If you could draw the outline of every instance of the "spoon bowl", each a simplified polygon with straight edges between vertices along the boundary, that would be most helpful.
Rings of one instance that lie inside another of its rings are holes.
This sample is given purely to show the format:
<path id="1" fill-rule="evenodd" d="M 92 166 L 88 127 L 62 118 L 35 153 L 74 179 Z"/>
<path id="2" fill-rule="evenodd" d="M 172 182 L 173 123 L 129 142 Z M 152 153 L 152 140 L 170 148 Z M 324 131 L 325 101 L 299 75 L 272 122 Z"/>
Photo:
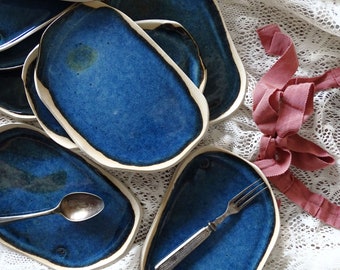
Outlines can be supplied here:
<path id="1" fill-rule="evenodd" d="M 35 217 L 43 216 L 51 214 L 60 214 L 66 219 L 72 222 L 79 222 L 87 220 L 95 216 L 101 212 L 104 208 L 104 203 L 102 199 L 98 196 L 94 194 L 85 192 L 73 192 L 75 193 L 70 193 L 63 197 L 57 206 L 51 209 L 33 213 L 12 216 L 8 216 L 0 217 L 0 224 L 8 223 L 10 222 L 27 219 Z"/>
<path id="2" fill-rule="evenodd" d="M 81 192 L 83 193 L 71 193 L 65 196 L 61 201 L 59 205 L 56 209 L 55 212 L 60 214 L 64 216 L 68 220 L 74 222 L 84 221 L 93 217 L 100 213 L 104 208 L 104 203 L 102 199 L 94 194 Z"/>

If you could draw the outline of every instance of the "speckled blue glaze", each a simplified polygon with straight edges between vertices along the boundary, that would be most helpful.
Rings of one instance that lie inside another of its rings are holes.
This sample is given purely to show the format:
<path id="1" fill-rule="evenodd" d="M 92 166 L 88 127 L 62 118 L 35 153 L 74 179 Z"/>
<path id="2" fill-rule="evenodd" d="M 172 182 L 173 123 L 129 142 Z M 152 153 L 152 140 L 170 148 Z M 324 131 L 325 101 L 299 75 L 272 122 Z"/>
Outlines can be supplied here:
<path id="1" fill-rule="evenodd" d="M 215 119 L 231 107 L 240 92 L 240 77 L 231 52 L 229 49 L 229 45 L 220 15 L 213 1 L 214 0 L 106 0 L 105 2 L 121 10 L 135 20 L 150 19 L 156 18 L 174 20 L 180 23 L 191 33 L 198 44 L 202 55 L 203 61 L 207 68 L 208 72 L 207 84 L 204 93 L 208 101 L 210 112 L 210 119 Z"/>
<path id="2" fill-rule="evenodd" d="M 195 84 L 199 87 L 202 82 L 204 71 L 203 67 L 200 62 L 199 54 L 195 45 L 192 40 L 182 28 L 176 28 L 168 24 L 164 24 L 152 30 L 146 30 L 147 33 L 162 47 L 192 80 Z M 27 68 L 26 83 L 26 89 L 33 103 L 36 113 L 40 120 L 48 129 L 61 136 L 69 138 L 69 136 L 50 112 L 43 103 L 37 93 L 34 80 L 34 69 L 37 61 L 33 61 Z"/>
<path id="3" fill-rule="evenodd" d="M 194 157 L 180 174 L 163 213 L 150 249 L 145 269 L 152 269 L 164 257 L 199 229 L 214 219 L 225 211 L 227 203 L 232 197 L 259 178 L 258 173 L 248 164 L 237 157 L 220 151 L 209 151 Z M 228 217 L 208 239 L 177 266 L 176 269 L 194 270 L 218 269 L 233 270 L 256 269 L 266 250 L 274 231 L 275 222 L 275 212 L 272 198 L 269 191 L 265 191 L 250 205 L 239 214 Z"/>
<path id="4" fill-rule="evenodd" d="M 40 56 L 37 68 L 37 76 L 49 91 L 55 105 L 75 130 L 93 147 L 111 159 L 124 164 L 142 166 L 151 165 L 165 161 L 175 156 L 179 153 L 200 134 L 203 126 L 203 120 L 198 106 L 193 99 L 183 81 L 178 75 L 155 50 L 155 49 L 133 30 L 119 14 L 109 7 L 95 9 L 84 5 L 80 5 L 60 18 L 52 24 L 44 34 L 40 49 Z"/>
<path id="5" fill-rule="evenodd" d="M 26 98 L 24 87 L 23 83 L 21 79 L 21 68 L 10 70 L 4 70 L 0 71 L 0 107 L 19 115 L 34 115 L 30 107 Z"/>
<path id="6" fill-rule="evenodd" d="M 78 267 L 90 265 L 114 253 L 126 240 L 134 223 L 134 214 L 130 202 L 115 185 L 79 157 L 62 148 L 46 137 L 32 130 L 21 128 L 13 128 L 0 133 L 0 215 L 11 215 L 43 210 L 54 207 L 64 195 L 70 192 L 80 191 L 91 192 L 102 197 L 105 204 L 104 210 L 97 216 L 85 222 L 73 223 L 66 220 L 60 215 L 53 215 L 16 222 L 0 226 L 0 235 L 2 239 L 23 251 L 41 257 L 58 265 L 69 267 Z"/>
<path id="7" fill-rule="evenodd" d="M 58 14 L 72 4 L 70 2 L 58 1 L 30 0 L 31 1 L 21 0 L 0 0 L 0 48 L 4 45 L 13 41 L 30 32 L 38 28 L 44 23 Z"/>

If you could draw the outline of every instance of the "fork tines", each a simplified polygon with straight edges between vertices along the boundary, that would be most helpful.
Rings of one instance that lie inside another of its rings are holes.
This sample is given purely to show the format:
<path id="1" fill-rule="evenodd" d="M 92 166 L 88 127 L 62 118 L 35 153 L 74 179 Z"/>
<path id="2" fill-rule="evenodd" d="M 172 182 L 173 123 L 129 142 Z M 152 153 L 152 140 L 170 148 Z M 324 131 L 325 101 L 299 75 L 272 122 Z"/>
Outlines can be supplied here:
<path id="1" fill-rule="evenodd" d="M 266 189 L 268 188 L 265 182 L 260 178 L 253 183 L 240 192 L 234 199 L 234 202 L 238 207 L 243 208 L 249 204 L 254 198 Z"/>

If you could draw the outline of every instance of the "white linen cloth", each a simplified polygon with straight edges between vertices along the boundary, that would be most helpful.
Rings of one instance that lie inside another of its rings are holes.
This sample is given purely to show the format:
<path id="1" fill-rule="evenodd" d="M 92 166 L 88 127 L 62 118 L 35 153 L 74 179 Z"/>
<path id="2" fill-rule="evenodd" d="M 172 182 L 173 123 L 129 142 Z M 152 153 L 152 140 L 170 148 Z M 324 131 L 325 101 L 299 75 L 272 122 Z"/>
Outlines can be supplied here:
<path id="1" fill-rule="evenodd" d="M 243 63 L 247 74 L 248 85 L 245 100 L 238 110 L 227 119 L 210 127 L 207 134 L 199 146 L 206 145 L 216 145 L 231 151 L 253 162 L 258 154 L 258 145 L 261 135 L 252 118 L 252 92 L 256 83 L 277 59 L 265 54 L 256 33 L 256 29 L 270 23 L 275 23 L 292 38 L 296 48 L 300 64 L 297 76 L 317 76 L 332 68 L 340 67 L 340 0 L 218 0 L 223 17 Z M 340 270 L 340 231 L 323 224 L 307 214 L 274 189 L 275 194 L 281 202 L 280 212 L 281 224 L 279 239 L 266 264 L 264 269 L 283 269 L 292 270 L 313 269 Z M 305 123 L 300 131 L 300 135 L 316 143 L 335 157 L 336 164 L 325 169 L 309 172 L 293 169 L 296 176 L 300 179 L 313 191 L 323 195 L 333 202 L 340 204 L 340 88 L 318 93 L 314 97 L 315 111 L 312 117 Z M 174 169 L 153 173 L 111 172 L 128 186 L 142 203 L 144 213 L 142 223 L 134 245 L 126 256 L 106 269 L 114 270 L 139 269 L 139 262 L 142 245 Z M 32 269 L 39 270 L 49 268 L 0 244 L 0 264 L 2 270 Z M 0 113 L 0 125 L 16 121 Z"/>

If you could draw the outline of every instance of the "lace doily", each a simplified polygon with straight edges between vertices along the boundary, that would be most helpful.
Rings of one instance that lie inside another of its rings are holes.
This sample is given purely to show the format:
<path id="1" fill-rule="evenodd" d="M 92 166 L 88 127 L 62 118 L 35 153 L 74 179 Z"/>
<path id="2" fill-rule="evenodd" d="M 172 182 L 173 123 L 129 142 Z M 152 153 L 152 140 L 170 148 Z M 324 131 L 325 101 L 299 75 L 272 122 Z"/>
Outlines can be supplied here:
<path id="1" fill-rule="evenodd" d="M 278 58 L 266 55 L 256 33 L 256 29 L 270 23 L 275 23 L 292 38 L 297 51 L 300 65 L 297 76 L 317 76 L 331 68 L 340 67 L 340 0 L 218 0 L 223 17 L 247 72 L 248 89 L 243 105 L 228 119 L 211 127 L 200 145 L 217 145 L 233 152 L 251 161 L 256 159 L 258 151 L 258 143 L 262 134 L 257 128 L 252 119 L 252 92 L 256 83 Z M 311 269 L 340 270 L 340 231 L 327 226 L 305 213 L 274 189 L 275 194 L 280 202 L 281 229 L 279 239 L 264 268 L 268 269 Z M 312 190 L 325 196 L 330 200 L 340 205 L 340 88 L 318 93 L 314 97 L 315 111 L 312 117 L 305 123 L 300 131 L 300 135 L 316 143 L 336 158 L 336 164 L 325 169 L 312 172 L 306 172 L 293 168 L 294 174 Z M 134 245 L 126 256 L 116 263 L 106 268 L 113 270 L 139 269 L 139 259 L 143 243 L 174 170 L 172 169 L 155 173 L 136 173 L 111 171 L 111 173 L 123 181 L 136 195 L 142 204 L 144 212 L 142 223 Z M 0 244 L 0 254 L 1 270 L 28 269 L 40 270 L 48 268 Z M 15 121 L 0 114 L 0 126 Z"/>

